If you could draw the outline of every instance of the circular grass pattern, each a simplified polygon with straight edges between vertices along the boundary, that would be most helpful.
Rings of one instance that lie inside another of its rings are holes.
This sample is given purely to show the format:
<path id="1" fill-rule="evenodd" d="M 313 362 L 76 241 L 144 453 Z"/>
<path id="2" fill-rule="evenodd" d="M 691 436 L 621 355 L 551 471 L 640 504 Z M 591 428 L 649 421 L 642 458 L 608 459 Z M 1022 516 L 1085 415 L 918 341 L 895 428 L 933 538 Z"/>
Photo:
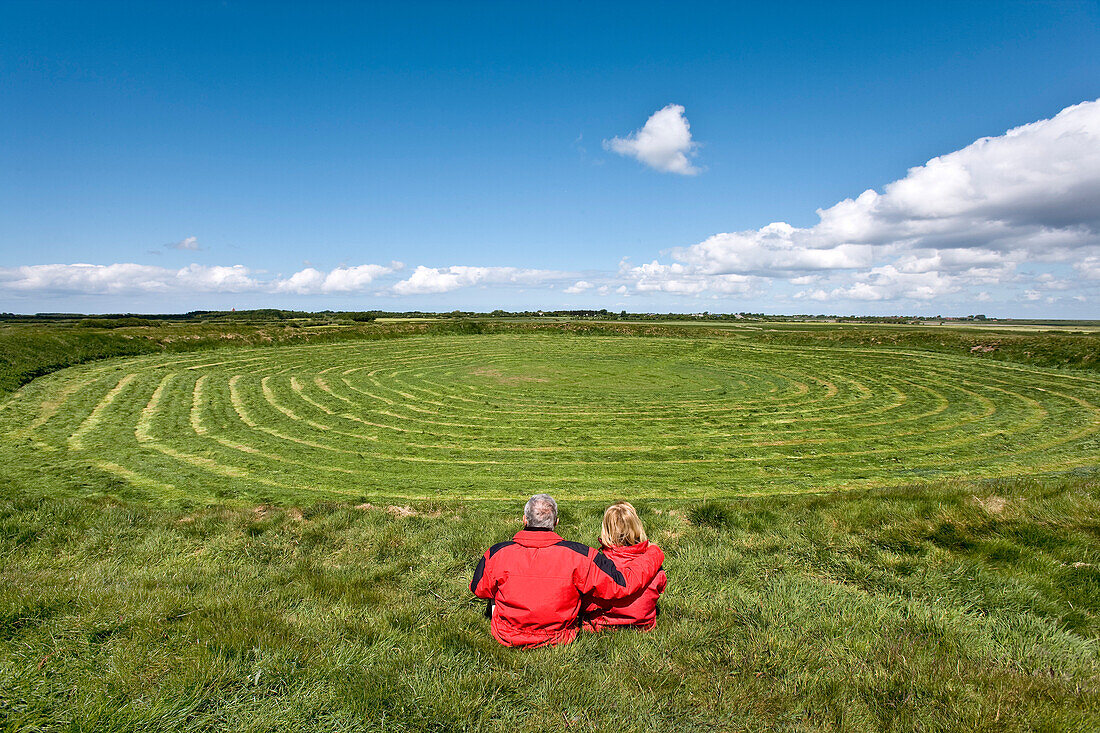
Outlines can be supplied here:
<path id="1" fill-rule="evenodd" d="M 80 366 L 34 381 L 0 407 L 0 432 L 114 474 L 141 491 L 168 499 L 240 498 L 256 501 L 307 502 L 322 498 L 522 497 L 543 490 L 571 498 L 707 497 L 896 485 L 953 477 L 984 478 L 1095 467 L 1100 450 L 1100 379 L 1087 375 L 936 354 L 863 349 L 760 346 L 727 340 L 508 334 L 407 339 L 142 357 Z"/>

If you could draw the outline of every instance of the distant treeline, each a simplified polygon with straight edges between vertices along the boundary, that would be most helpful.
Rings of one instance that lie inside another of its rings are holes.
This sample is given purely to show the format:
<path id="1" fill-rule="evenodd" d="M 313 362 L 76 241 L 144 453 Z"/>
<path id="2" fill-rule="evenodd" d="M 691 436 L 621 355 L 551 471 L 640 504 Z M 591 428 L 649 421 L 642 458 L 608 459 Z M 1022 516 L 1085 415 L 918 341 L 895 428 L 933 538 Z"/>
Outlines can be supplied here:
<path id="1" fill-rule="evenodd" d="M 514 311 L 496 310 L 488 312 L 455 310 L 444 312 L 370 310 L 366 311 L 303 311 L 265 308 L 257 309 L 221 311 L 198 310 L 175 314 L 144 314 L 122 313 L 111 314 L 37 313 L 33 315 L 0 313 L 0 321 L 12 323 L 74 323 L 81 326 L 99 328 L 115 328 L 127 326 L 154 326 L 165 322 L 188 323 L 216 323 L 221 322 L 266 323 L 292 321 L 314 321 L 310 325 L 326 323 L 370 322 L 381 318 L 486 319 L 579 319 L 614 321 L 669 321 L 732 322 L 757 321 L 886 324 L 926 324 L 930 322 L 1031 325 L 1098 325 L 1100 321 L 1048 319 L 999 319 L 977 314 L 959 317 L 936 315 L 896 315 L 888 316 L 801 314 L 782 315 L 748 312 L 725 313 L 633 312 L 602 309 Z"/>

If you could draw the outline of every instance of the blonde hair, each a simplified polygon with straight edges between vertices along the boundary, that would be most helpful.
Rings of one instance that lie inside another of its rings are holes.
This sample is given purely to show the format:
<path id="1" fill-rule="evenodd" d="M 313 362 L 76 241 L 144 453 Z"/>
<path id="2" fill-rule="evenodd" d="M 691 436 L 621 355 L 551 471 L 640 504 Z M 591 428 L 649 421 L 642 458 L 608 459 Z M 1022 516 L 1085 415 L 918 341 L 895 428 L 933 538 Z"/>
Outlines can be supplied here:
<path id="1" fill-rule="evenodd" d="M 600 537 L 600 541 L 604 547 L 628 546 L 634 545 L 647 540 L 646 532 L 635 508 L 629 503 L 625 501 L 620 501 L 609 506 L 604 512 Z"/>

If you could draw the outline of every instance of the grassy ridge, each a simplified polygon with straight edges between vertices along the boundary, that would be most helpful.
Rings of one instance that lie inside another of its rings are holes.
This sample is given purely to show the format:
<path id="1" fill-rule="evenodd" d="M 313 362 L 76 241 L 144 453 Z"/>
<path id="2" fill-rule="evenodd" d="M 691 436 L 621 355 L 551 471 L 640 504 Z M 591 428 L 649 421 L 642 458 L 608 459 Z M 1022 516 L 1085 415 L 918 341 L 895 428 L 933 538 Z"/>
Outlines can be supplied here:
<path id="1" fill-rule="evenodd" d="M 914 349 L 972 356 L 985 359 L 1041 366 L 1100 371 L 1100 333 L 1062 333 L 1051 331 L 1035 331 L 1003 330 L 995 328 L 937 328 L 850 326 L 822 325 L 808 328 L 806 324 L 791 324 L 780 328 L 770 328 L 760 333 L 753 333 L 752 338 L 767 342 L 800 345 L 826 345 Z"/>
<path id="2" fill-rule="evenodd" d="M 0 395 L 13 391 L 37 377 L 71 366 L 107 358 L 155 353 L 177 353 L 225 348 L 323 342 L 344 339 L 379 338 L 379 330 L 362 326 L 320 330 L 297 328 L 276 324 L 258 326 L 245 324 L 163 325 L 153 327 L 95 328 L 35 324 L 0 326 Z M 386 328 L 383 335 L 400 335 L 421 330 L 414 326 Z"/>
<path id="3" fill-rule="evenodd" d="M 83 499 L 43 499 L 40 492 L 7 492 L 0 506 L 0 727 L 6 730 L 419 730 L 562 731 L 741 730 L 964 730 L 969 731 L 1094 730 L 1100 722 L 1100 485 L 1093 479 L 953 485 L 827 497 L 779 497 L 640 508 L 652 538 L 666 548 L 670 583 L 655 632 L 584 636 L 570 647 L 519 652 L 497 646 L 465 584 L 478 552 L 513 533 L 520 504 L 476 506 L 434 501 L 410 506 L 215 507 L 189 512 Z M 565 503 L 562 535 L 593 543 L 603 504 Z"/>
<path id="4" fill-rule="evenodd" d="M 557 332 L 598 335 L 652 335 L 690 337 L 737 336 L 760 342 L 798 345 L 885 346 L 919 349 L 1046 366 L 1100 371 L 1100 334 L 1035 333 L 990 329 L 887 327 L 822 324 L 770 324 L 746 327 L 593 322 L 541 323 L 530 321 L 435 321 L 303 328 L 296 321 L 265 324 L 193 324 L 101 329 L 52 324 L 0 325 L 0 395 L 10 392 L 37 377 L 70 366 L 104 358 L 163 352 L 175 353 L 228 347 L 295 344 L 383 338 L 426 333 L 506 333 Z"/>

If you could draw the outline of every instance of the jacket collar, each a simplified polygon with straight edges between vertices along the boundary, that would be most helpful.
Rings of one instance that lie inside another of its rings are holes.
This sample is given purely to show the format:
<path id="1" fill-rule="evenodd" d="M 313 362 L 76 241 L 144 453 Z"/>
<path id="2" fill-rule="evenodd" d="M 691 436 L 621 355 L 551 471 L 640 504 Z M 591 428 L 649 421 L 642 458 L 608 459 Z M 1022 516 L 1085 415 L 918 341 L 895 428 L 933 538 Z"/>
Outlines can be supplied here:
<path id="1" fill-rule="evenodd" d="M 644 541 L 637 544 L 628 546 L 624 546 L 606 547 L 601 545 L 601 551 L 605 554 L 638 555 L 644 554 L 649 545 L 648 541 Z"/>
<path id="2" fill-rule="evenodd" d="M 525 528 L 515 534 L 513 540 L 522 546 L 533 547 L 544 547 L 552 545 L 562 541 L 562 539 L 557 533 L 550 529 L 544 528 L 539 528 L 529 529 Z"/>

